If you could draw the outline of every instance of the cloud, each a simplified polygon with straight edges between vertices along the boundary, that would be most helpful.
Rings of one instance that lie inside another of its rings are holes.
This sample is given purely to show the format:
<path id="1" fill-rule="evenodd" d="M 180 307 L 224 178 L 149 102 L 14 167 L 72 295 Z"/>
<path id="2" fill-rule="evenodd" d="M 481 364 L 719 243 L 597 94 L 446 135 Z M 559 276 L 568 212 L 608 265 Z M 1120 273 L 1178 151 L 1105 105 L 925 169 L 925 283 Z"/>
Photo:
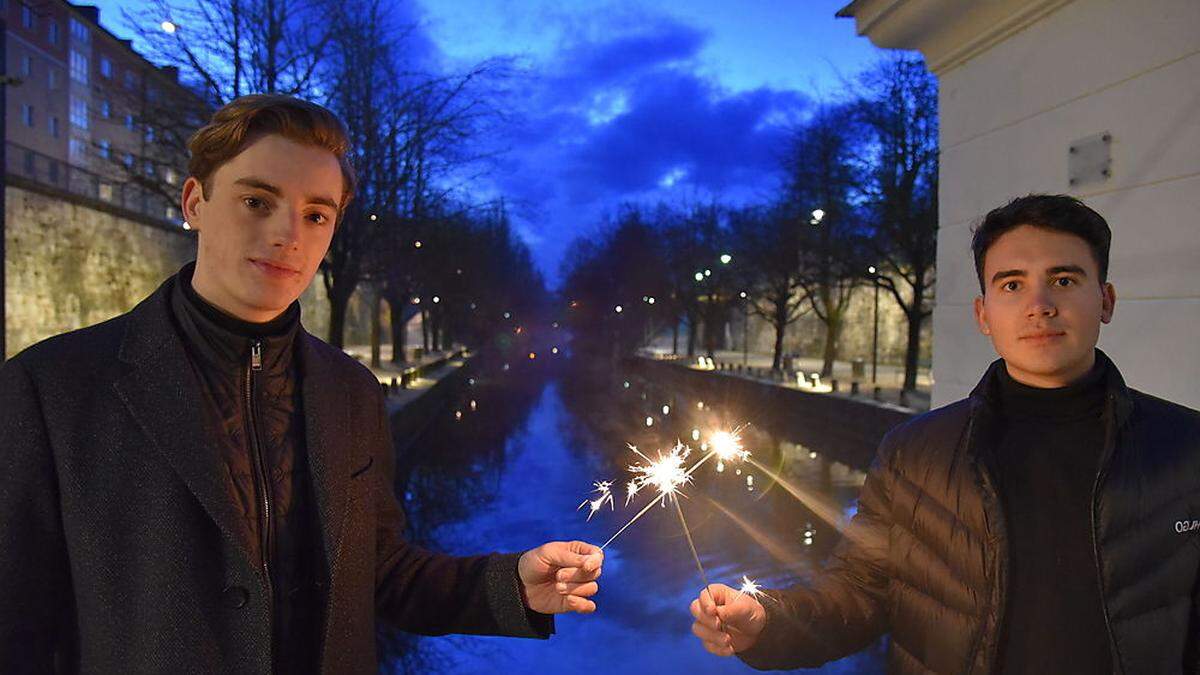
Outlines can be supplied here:
<path id="1" fill-rule="evenodd" d="M 514 122 L 498 141 L 509 149 L 490 179 L 511 204 L 515 225 L 552 285 L 558 281 L 560 259 L 574 237 L 587 232 L 622 203 L 669 200 L 682 193 L 745 199 L 768 192 L 775 183 L 779 156 L 788 135 L 789 122 L 809 106 L 808 98 L 796 91 L 762 88 L 734 93 L 700 70 L 699 56 L 711 36 L 705 31 L 669 17 L 623 14 L 613 17 L 572 17 L 572 25 L 556 27 L 560 38 L 555 47 L 532 63 L 528 77 L 517 83 L 508 111 Z"/>

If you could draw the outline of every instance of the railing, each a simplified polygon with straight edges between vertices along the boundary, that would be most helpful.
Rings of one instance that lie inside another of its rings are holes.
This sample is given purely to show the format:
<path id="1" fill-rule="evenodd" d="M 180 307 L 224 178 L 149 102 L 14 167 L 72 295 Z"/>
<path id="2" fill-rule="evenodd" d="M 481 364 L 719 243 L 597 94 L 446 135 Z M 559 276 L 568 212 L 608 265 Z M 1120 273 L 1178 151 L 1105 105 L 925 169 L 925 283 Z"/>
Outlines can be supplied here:
<path id="1" fill-rule="evenodd" d="M 106 176 L 9 141 L 6 145 L 6 174 L 46 187 L 112 206 L 136 214 L 157 224 L 176 228 L 180 226 L 174 205 L 162 196 L 113 176 Z"/>

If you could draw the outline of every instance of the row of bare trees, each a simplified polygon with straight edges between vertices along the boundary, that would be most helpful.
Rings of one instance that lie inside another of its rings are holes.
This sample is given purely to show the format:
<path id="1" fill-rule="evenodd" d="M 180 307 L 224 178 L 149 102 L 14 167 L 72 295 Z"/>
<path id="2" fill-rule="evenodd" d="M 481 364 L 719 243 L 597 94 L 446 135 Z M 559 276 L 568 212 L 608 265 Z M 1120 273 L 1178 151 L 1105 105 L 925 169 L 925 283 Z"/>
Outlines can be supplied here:
<path id="1" fill-rule="evenodd" d="M 931 314 L 935 281 L 938 157 L 936 84 L 919 59 L 900 57 L 885 60 L 863 73 L 850 100 L 816 107 L 806 121 L 795 129 L 782 153 L 781 184 L 776 198 L 765 204 L 733 207 L 716 204 L 645 208 L 627 205 L 599 240 L 578 243 L 565 264 L 565 293 L 576 304 L 569 319 L 583 332 L 630 351 L 669 326 L 678 352 L 680 323 L 688 327 L 686 354 L 695 355 L 699 338 L 710 355 L 719 346 L 732 314 L 739 308 L 760 317 L 775 329 L 773 368 L 781 368 L 786 330 L 800 317 L 811 312 L 824 328 L 823 373 L 831 373 L 853 292 L 875 283 L 892 296 L 908 320 L 904 388 L 915 387 L 922 325 Z"/>
<path id="2" fill-rule="evenodd" d="M 452 337 L 467 339 L 485 329 L 487 319 L 543 296 L 545 288 L 524 247 L 513 237 L 501 202 L 482 203 L 471 193 L 472 179 L 489 170 L 497 151 L 489 142 L 490 132 L 506 121 L 503 96 L 514 71 L 506 60 L 489 60 L 454 72 L 435 72 L 424 66 L 415 30 L 386 0 L 155 0 L 141 9 L 125 13 L 154 62 L 176 70 L 185 96 L 152 96 L 131 92 L 126 108 L 139 111 L 137 121 L 165 158 L 183 156 L 187 137 L 218 106 L 247 93 L 282 93 L 316 101 L 335 111 L 346 124 L 351 140 L 351 159 L 359 178 L 358 193 L 347 209 L 320 270 L 330 306 L 329 343 L 343 347 L 349 304 L 356 291 L 366 287 L 369 296 L 388 303 L 392 319 L 393 359 L 404 359 L 404 323 L 416 312 L 423 314 L 427 346 L 447 345 Z M 149 180 L 167 199 L 175 196 L 178 186 Z M 148 181 L 134 166 L 129 181 Z"/>

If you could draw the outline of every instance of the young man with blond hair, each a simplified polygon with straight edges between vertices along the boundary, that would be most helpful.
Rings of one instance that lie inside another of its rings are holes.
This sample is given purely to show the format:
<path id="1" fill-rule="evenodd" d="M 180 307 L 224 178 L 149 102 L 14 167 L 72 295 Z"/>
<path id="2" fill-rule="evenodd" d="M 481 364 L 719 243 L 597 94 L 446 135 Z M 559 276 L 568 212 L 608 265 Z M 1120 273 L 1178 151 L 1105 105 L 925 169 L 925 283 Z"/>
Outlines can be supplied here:
<path id="1" fill-rule="evenodd" d="M 345 129 L 334 115 L 320 106 L 280 95 L 242 96 L 221 109 L 190 140 L 189 176 L 182 191 L 182 212 L 199 239 L 197 256 L 129 312 L 97 325 L 49 338 L 19 353 L 0 368 L 0 672 L 193 673 L 375 673 L 375 619 L 421 634 L 468 633 L 545 637 L 554 631 L 551 614 L 592 611 L 603 556 L 597 547 L 581 542 L 551 542 L 521 554 L 453 557 L 417 548 L 403 540 L 404 516 L 393 489 L 395 456 L 381 388 L 371 372 L 302 328 L 298 299 L 317 271 L 355 186 Z"/>
<path id="2" fill-rule="evenodd" d="M 976 321 L 999 355 L 968 398 L 920 416 L 891 431 L 883 440 L 860 494 L 858 510 L 827 565 L 808 583 L 765 593 L 761 601 L 716 584 L 692 603 L 693 631 L 711 653 L 739 658 L 759 669 L 811 667 L 851 654 L 889 633 L 888 670 L 894 673 L 1135 674 L 1200 673 L 1200 412 L 1128 388 L 1115 365 L 1096 345 L 1101 325 L 1112 321 L 1117 295 L 1107 276 L 1111 231 L 1102 216 L 1070 196 L 1032 194 L 989 212 L 974 235 L 973 248 L 981 294 L 974 303 Z"/>

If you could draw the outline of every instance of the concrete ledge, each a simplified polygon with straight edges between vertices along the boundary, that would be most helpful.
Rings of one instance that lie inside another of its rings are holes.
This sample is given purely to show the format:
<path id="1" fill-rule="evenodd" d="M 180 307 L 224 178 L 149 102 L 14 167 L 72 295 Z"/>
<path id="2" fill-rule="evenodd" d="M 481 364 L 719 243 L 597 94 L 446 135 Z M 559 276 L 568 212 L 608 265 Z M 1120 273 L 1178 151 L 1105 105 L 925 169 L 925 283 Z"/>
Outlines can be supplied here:
<path id="1" fill-rule="evenodd" d="M 747 421 L 773 435 L 807 446 L 856 469 L 865 470 L 873 459 L 880 441 L 890 429 L 912 418 L 916 413 L 889 404 L 825 393 L 815 393 L 722 373 L 694 370 L 678 363 L 635 357 L 626 361 L 630 369 L 649 380 L 686 391 L 715 406 L 723 406 L 750 416 Z"/>

